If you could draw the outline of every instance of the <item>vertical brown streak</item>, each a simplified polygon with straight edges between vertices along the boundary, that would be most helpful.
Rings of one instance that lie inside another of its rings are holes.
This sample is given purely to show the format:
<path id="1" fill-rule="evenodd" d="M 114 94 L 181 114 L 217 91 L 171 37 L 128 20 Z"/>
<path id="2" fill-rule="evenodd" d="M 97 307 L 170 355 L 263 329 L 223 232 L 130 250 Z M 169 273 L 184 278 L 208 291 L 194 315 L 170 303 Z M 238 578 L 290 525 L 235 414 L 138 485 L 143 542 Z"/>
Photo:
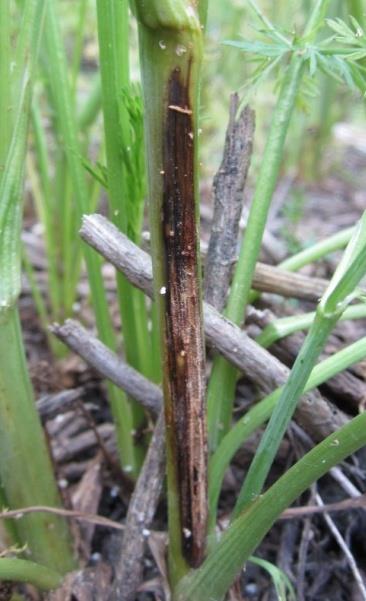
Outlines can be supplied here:
<path id="1" fill-rule="evenodd" d="M 175 447 L 175 456 L 177 468 L 177 481 L 179 489 L 183 554 L 192 567 L 197 567 L 203 559 L 206 534 L 207 512 L 207 450 L 204 393 L 204 351 L 198 266 L 199 262 L 196 217 L 195 219 L 194 128 L 189 92 L 189 73 L 185 81 L 180 69 L 176 68 L 169 79 L 167 115 L 164 130 L 162 227 L 162 235 L 164 244 L 166 289 L 159 291 L 165 294 L 165 339 L 167 352 L 166 365 L 169 376 L 168 390 L 171 406 L 167 407 L 166 418 L 168 434 Z"/>

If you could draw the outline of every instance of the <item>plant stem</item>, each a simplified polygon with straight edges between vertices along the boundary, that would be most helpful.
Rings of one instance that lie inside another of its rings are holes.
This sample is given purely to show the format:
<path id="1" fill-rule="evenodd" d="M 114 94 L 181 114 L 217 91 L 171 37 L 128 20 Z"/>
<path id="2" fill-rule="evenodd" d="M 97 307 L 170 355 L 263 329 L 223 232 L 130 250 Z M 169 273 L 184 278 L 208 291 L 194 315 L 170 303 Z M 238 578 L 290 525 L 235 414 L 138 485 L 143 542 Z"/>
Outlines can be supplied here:
<path id="1" fill-rule="evenodd" d="M 134 227 L 131 211 L 143 213 L 136 208 L 140 205 L 143 209 L 144 198 L 140 194 L 139 183 L 131 182 L 132 176 L 128 171 L 124 159 L 129 148 L 133 150 L 127 110 L 123 103 L 122 90 L 128 90 L 129 82 L 128 41 L 128 1 L 111 0 L 107 3 L 102 0 L 97 0 L 98 29 L 102 86 L 102 99 L 108 172 L 108 189 L 112 219 L 122 232 L 128 235 L 138 244 L 140 236 L 140 227 Z M 124 346 L 128 363 L 147 377 L 152 377 L 151 360 L 151 344 L 148 328 L 148 318 L 144 295 L 128 283 L 122 274 L 117 274 L 118 297 L 123 328 Z M 134 430 L 141 428 L 144 420 L 144 414 L 132 400 L 132 406 Z M 142 179 L 144 174 L 139 174 Z"/>
<path id="2" fill-rule="evenodd" d="M 253 432 L 269 419 L 284 387 L 282 387 L 274 391 L 249 410 L 231 429 L 221 442 L 218 448 L 210 460 L 209 481 L 210 533 L 216 524 L 217 505 L 224 475 L 226 470 L 235 454 Z M 358 341 L 324 360 L 314 367 L 304 389 L 304 393 L 309 392 L 352 365 L 362 360 L 366 354 L 366 337 Z"/>
<path id="3" fill-rule="evenodd" d="M 360 220 L 328 287 L 318 306 L 315 317 L 304 343 L 299 353 L 263 436 L 250 467 L 236 505 L 234 516 L 253 499 L 260 494 L 265 481 L 287 427 L 291 419 L 310 373 L 325 345 L 327 338 L 341 316 L 355 291 L 356 287 L 366 272 L 366 211 Z"/>
<path id="4" fill-rule="evenodd" d="M 1 86 L 0 103 L 0 115 L 2 115 L 2 124 L 0 134 L 0 180 L 4 169 L 9 144 L 11 136 L 11 126 L 12 122 L 11 113 L 12 100 L 10 78 L 10 68 L 11 58 L 10 37 L 11 33 L 10 26 L 10 0 L 3 0 L 0 4 L 0 75 Z"/>
<path id="5" fill-rule="evenodd" d="M 100 75 L 101 74 L 97 73 L 94 78 L 91 84 L 91 88 L 88 97 L 80 111 L 78 118 L 79 129 L 84 132 L 93 124 L 98 114 L 101 107 L 102 97 L 101 83 L 100 79 Z"/>
<path id="6" fill-rule="evenodd" d="M 348 10 L 351 15 L 356 19 L 361 26 L 362 27 L 364 27 L 366 22 L 366 10 L 364 4 L 362 0 L 348 0 Z"/>
<path id="7" fill-rule="evenodd" d="M 45 36 L 49 67 L 49 77 L 60 129 L 63 139 L 65 153 L 75 196 L 77 220 L 80 224 L 83 213 L 88 213 L 89 205 L 89 198 L 83 169 L 80 159 L 80 152 L 77 137 L 77 128 L 66 64 L 65 56 L 57 21 L 55 0 L 49 0 L 46 23 Z M 107 304 L 101 272 L 101 264 L 99 258 L 85 245 L 83 250 L 87 268 L 92 299 L 99 334 L 104 343 L 112 349 L 116 350 L 116 339 Z M 117 438 L 120 458 L 123 468 L 137 475 L 134 443 L 132 433 L 133 426 L 130 407 L 124 394 L 113 385 L 108 384 L 108 391 L 111 408 L 116 426 Z"/>
<path id="8" fill-rule="evenodd" d="M 331 253 L 344 248 L 350 240 L 354 232 L 354 228 L 348 228 L 322 240 L 281 262 L 278 266 L 289 271 L 296 271 L 309 264 L 320 259 L 325 256 Z"/>
<path id="9" fill-rule="evenodd" d="M 337 432 L 328 437 L 308 453 L 282 476 L 265 494 L 259 497 L 235 520 L 224 534 L 214 551 L 210 554 L 200 569 L 190 574 L 180 582 L 175 599 L 179 601 L 219 601 L 227 591 L 247 560 L 281 513 L 295 501 L 305 490 L 337 464 L 366 444 L 366 412 L 353 419 Z"/>
<path id="10" fill-rule="evenodd" d="M 41 590 L 47 591 L 56 589 L 61 585 L 62 579 L 61 575 L 48 567 L 26 560 L 11 558 L 0 558 L 0 581 L 20 582 L 32 585 Z"/>
<path id="11" fill-rule="evenodd" d="M 243 319 L 250 292 L 252 279 L 259 252 L 270 203 L 278 177 L 282 158 L 285 139 L 301 79 L 303 71 L 303 62 L 300 56 L 293 55 L 286 77 L 283 82 L 278 102 L 273 116 L 272 123 L 260 171 L 247 225 L 246 230 L 232 284 L 225 315 L 239 325 Z M 230 366 L 223 358 L 217 357 L 214 362 L 208 388 L 208 411 L 209 443 L 211 450 L 214 450 L 230 426 L 236 382 L 236 370 Z"/>
<path id="12" fill-rule="evenodd" d="M 239 325 L 245 317 L 245 312 L 250 296 L 251 285 L 255 267 L 258 257 L 270 205 L 280 171 L 286 137 L 304 70 L 304 62 L 301 51 L 293 54 L 282 83 L 259 173 L 246 229 L 232 283 L 225 314 L 230 319 Z M 214 450 L 230 426 L 235 392 L 236 372 L 222 357 L 217 357 L 214 362 L 208 389 L 208 421 L 210 450 Z M 304 34 L 308 41 L 315 37 L 317 29 L 321 24 L 330 0 L 317 0 L 306 27 Z"/>
<path id="13" fill-rule="evenodd" d="M 46 8 L 43 0 L 30 0 L 24 9 L 22 26 L 17 45 L 12 94 L 14 101 L 14 125 L 6 159 L 6 165 L 0 181 L 0 278 L 1 282 L 0 295 L 0 480 L 11 508 L 29 506 L 39 503 L 56 506 L 60 503 L 46 444 L 36 409 L 28 373 L 16 305 L 20 289 L 21 263 L 20 238 L 24 168 L 32 89 L 32 79 L 35 68 Z M 18 521 L 16 528 L 21 541 L 28 544 L 32 556 L 43 563 L 64 573 L 74 567 L 68 529 L 63 518 L 43 520 L 36 516 L 28 516 Z M 10 57 L 0 55 L 0 62 Z"/>
<path id="14" fill-rule="evenodd" d="M 202 26 L 196 11 L 197 3 L 189 0 L 174 1 L 170 0 L 146 2 L 137 0 L 135 7 L 139 22 L 140 51 L 145 104 L 150 205 L 155 294 L 159 310 L 164 373 L 164 387 L 167 451 L 169 529 L 170 545 L 170 573 L 173 587 L 188 569 L 187 563 L 195 567 L 202 561 L 205 550 L 207 511 L 207 485 L 205 408 L 204 403 L 204 347 L 203 343 L 199 252 L 198 248 L 197 119 L 200 66 L 202 58 Z"/>
<path id="15" fill-rule="evenodd" d="M 304 389 L 307 380 L 316 361 L 324 347 L 327 338 L 337 322 L 339 316 L 333 315 L 328 318 L 317 314 L 307 337 L 298 355 L 288 380 L 274 409 L 268 426 L 262 438 L 248 472 L 245 478 L 245 482 L 237 501 L 234 516 L 254 498 L 260 493 L 289 422 L 295 410 L 298 400 Z"/>
<path id="16" fill-rule="evenodd" d="M 0 325 L 1 329 L 0 344 L 1 367 L 0 374 L 0 449 L 1 453 L 0 478 L 6 492 L 7 501 L 12 509 L 37 505 L 60 506 L 60 501 L 45 439 L 36 409 L 26 364 L 17 309 L 13 308 L 0 313 Z M 22 542 L 27 543 L 34 559 L 63 573 L 72 569 L 74 564 L 70 549 L 70 541 L 68 531 L 62 518 L 50 515 L 44 516 L 29 514 L 16 522 L 16 529 Z"/>
<path id="17" fill-rule="evenodd" d="M 276 341 L 296 332 L 309 329 L 315 317 L 315 312 L 305 314 L 301 314 L 289 317 L 276 319 L 265 327 L 261 333 L 256 339 L 256 342 L 266 349 L 276 342 Z M 366 318 L 366 305 L 364 303 L 353 305 L 347 308 L 340 318 L 340 321 L 354 320 Z"/>

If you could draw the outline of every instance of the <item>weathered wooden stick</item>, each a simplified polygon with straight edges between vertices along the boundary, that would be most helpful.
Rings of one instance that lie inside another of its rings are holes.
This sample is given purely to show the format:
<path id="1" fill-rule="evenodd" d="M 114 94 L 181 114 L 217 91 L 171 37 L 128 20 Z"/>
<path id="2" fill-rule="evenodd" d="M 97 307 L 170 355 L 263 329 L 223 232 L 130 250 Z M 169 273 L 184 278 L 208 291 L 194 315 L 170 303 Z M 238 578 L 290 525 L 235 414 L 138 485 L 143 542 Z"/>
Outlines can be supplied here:
<path id="1" fill-rule="evenodd" d="M 127 364 L 101 342 L 96 338 L 92 336 L 76 321 L 69 319 L 63 325 L 53 324 L 50 329 L 54 334 L 72 350 L 81 356 L 87 363 L 93 367 L 106 378 L 124 390 L 130 396 L 139 402 L 143 407 L 154 415 L 158 415 L 161 408 L 162 398 L 162 393 L 160 388 L 145 378 L 138 372 Z"/>
<path id="2" fill-rule="evenodd" d="M 230 102 L 230 116 L 227 130 L 224 153 L 222 161 L 213 183 L 214 201 L 214 212 L 210 238 L 206 260 L 204 287 L 204 299 L 220 312 L 225 306 L 226 295 L 229 288 L 233 265 L 236 258 L 239 228 L 244 199 L 244 189 L 251 160 L 255 122 L 254 112 L 247 106 L 237 117 L 239 99 L 237 94 L 232 94 Z"/>
<path id="3" fill-rule="evenodd" d="M 52 419 L 61 413 L 65 413 L 70 409 L 74 407 L 76 402 L 82 397 L 85 390 L 82 386 L 77 388 L 64 390 L 58 393 L 50 395 L 45 395 L 39 398 L 36 403 L 37 409 L 43 421 Z"/>
<path id="4" fill-rule="evenodd" d="M 149 529 L 155 514 L 161 491 L 165 472 L 165 448 L 164 437 L 165 433 L 164 418 L 162 412 L 156 424 L 152 439 L 141 471 L 136 484 L 134 492 L 130 501 L 120 550 L 115 567 L 115 577 L 113 589 L 110 601 L 133 601 L 136 597 L 136 592 L 142 580 L 143 560 L 144 547 L 146 539 L 149 535 Z"/>
<path id="5" fill-rule="evenodd" d="M 267 394 L 285 383 L 289 374 L 289 369 L 260 346 L 238 327 L 221 315 L 208 304 L 204 302 L 204 326 L 207 342 L 221 353 L 250 379 L 256 384 L 263 394 Z M 152 298 L 153 294 L 151 260 L 148 254 L 141 250 L 117 230 L 115 226 L 105 218 L 100 215 L 85 216 L 80 233 L 82 238 L 87 242 L 118 269 L 123 272 L 129 281 L 141 289 Z M 318 392 L 315 391 L 304 396 L 300 403 L 296 415 L 298 420 L 315 440 L 320 440 L 347 422 L 347 417 L 333 406 L 322 398 Z"/>
<path id="6" fill-rule="evenodd" d="M 289 272 L 273 266 L 258 262 L 255 271 L 253 279 L 253 288 L 260 292 L 265 292 L 274 293 L 285 297 L 302 299 L 317 303 L 324 293 L 327 287 L 329 282 L 325 279 L 309 277 L 301 274 Z"/>

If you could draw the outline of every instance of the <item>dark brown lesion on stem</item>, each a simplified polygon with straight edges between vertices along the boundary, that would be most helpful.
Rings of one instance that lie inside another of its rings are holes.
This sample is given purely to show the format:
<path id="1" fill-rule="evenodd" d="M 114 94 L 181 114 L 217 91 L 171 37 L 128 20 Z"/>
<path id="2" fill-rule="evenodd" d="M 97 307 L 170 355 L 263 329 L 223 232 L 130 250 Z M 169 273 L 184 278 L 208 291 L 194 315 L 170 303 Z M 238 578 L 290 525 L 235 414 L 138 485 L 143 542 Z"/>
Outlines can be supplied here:
<path id="1" fill-rule="evenodd" d="M 199 284 L 199 255 L 195 205 L 195 179 L 194 168 L 195 160 L 194 117 L 189 93 L 190 81 L 190 68 L 183 74 L 178 66 L 171 75 L 168 86 L 167 105 L 164 127 L 162 231 L 165 260 L 165 287 L 159 291 L 164 295 L 165 303 L 166 393 L 168 400 L 166 404 L 166 421 L 168 441 L 174 449 L 180 507 L 183 553 L 190 565 L 196 568 L 204 558 L 207 518 L 207 452 L 204 377 L 204 351 L 201 304 Z"/>

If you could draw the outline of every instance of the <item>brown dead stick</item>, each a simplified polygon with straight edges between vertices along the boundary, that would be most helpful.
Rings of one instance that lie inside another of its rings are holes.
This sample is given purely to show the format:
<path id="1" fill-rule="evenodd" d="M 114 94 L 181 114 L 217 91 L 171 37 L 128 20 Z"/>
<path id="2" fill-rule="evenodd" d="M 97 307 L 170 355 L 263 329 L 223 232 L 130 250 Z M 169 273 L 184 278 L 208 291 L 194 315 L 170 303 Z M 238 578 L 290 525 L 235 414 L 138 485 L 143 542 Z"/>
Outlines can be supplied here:
<path id="1" fill-rule="evenodd" d="M 219 311 L 223 309 L 232 271 L 232 266 L 236 258 L 239 227 L 244 198 L 244 189 L 251 160 L 255 122 L 255 114 L 247 105 L 237 118 L 239 98 L 237 94 L 232 94 L 230 101 L 230 116 L 227 131 L 223 159 L 213 182 L 214 202 L 214 214 L 206 261 L 204 288 L 204 299 Z"/>
<path id="2" fill-rule="evenodd" d="M 110 350 L 96 338 L 92 336 L 77 322 L 73 320 L 67 320 L 63 325 L 53 324 L 50 329 L 55 335 L 71 349 L 78 354 L 89 364 L 105 377 L 124 390 L 130 396 L 139 402 L 143 407 L 156 416 L 158 415 L 161 407 L 162 397 L 162 393 L 160 388 L 142 376 Z"/>
<path id="3" fill-rule="evenodd" d="M 335 512 L 348 511 L 351 509 L 366 509 L 366 493 L 356 498 L 353 498 L 323 506 L 315 505 L 311 505 L 307 506 L 290 508 L 286 510 L 281 514 L 280 519 L 296 519 L 305 517 L 310 515 L 321 514 L 325 512 Z"/>
<path id="4" fill-rule="evenodd" d="M 61 516 L 70 519 L 74 519 L 91 523 L 97 526 L 107 527 L 125 532 L 127 526 L 105 517 L 94 514 L 71 510 L 46 506 L 32 506 L 13 510 L 7 510 L 0 512 L 0 519 L 13 519 L 17 520 L 24 515 L 32 513 L 48 513 Z M 321 507 L 317 505 L 313 505 L 298 507 L 293 507 L 286 510 L 279 516 L 279 520 L 288 520 L 302 518 L 305 516 L 319 514 L 326 512 L 333 513 L 358 509 L 366 509 L 366 493 L 356 498 L 346 499 L 342 501 L 325 505 Z"/>
<path id="5" fill-rule="evenodd" d="M 136 597 L 136 592 L 142 581 L 144 547 L 146 539 L 150 534 L 149 529 L 155 514 L 161 491 L 165 472 L 165 430 L 163 413 L 162 412 L 156 424 L 154 433 L 143 466 L 136 484 L 134 492 L 130 502 L 120 548 L 115 567 L 115 576 L 114 585 L 110 601 L 133 601 Z"/>
<path id="6" fill-rule="evenodd" d="M 268 394 L 275 388 L 284 384 L 288 377 L 290 370 L 254 341 L 238 327 L 224 317 L 208 304 L 204 302 L 204 325 L 207 342 L 216 349 L 258 386 L 262 393 Z M 153 297 L 152 272 L 151 260 L 148 254 L 139 248 L 125 236 L 118 231 L 116 227 L 105 218 L 97 214 L 84 217 L 80 235 L 87 242 L 124 274 L 129 281 L 142 290 L 149 296 Z M 324 400 L 317 391 L 305 395 L 300 402 L 296 414 L 297 419 L 315 440 L 321 440 L 346 423 L 348 418 L 332 405 Z"/>
<path id="7" fill-rule="evenodd" d="M 323 385 L 322 389 L 326 395 L 330 397 L 342 410 L 351 413 L 359 412 L 361 404 L 366 396 L 366 384 L 362 376 L 358 377 L 354 372 L 354 369 L 348 369 L 338 374 L 329 380 Z M 279 340 L 270 347 L 271 353 L 286 365 L 291 366 L 295 360 L 305 339 L 305 334 L 301 332 L 297 332 L 289 336 Z M 252 310 L 250 314 L 250 321 L 258 326 L 262 329 L 276 319 L 271 306 L 268 310 L 267 305 L 264 311 Z M 343 347 L 344 343 L 341 336 L 337 335 L 337 331 L 334 331 L 329 337 L 324 354 L 323 352 L 320 359 L 324 359 Z"/>
<path id="8" fill-rule="evenodd" d="M 252 285 L 254 289 L 260 292 L 265 292 L 277 294 L 289 298 L 296 298 L 317 303 L 324 293 L 327 287 L 329 282 L 324 279 L 310 277 L 296 273 L 292 273 L 276 267 L 262 263 L 257 263 L 253 280 Z"/>
<path id="9" fill-rule="evenodd" d="M 63 414 L 75 407 L 77 401 L 82 397 L 85 392 L 85 388 L 80 387 L 72 389 L 68 389 L 52 395 L 46 395 L 40 398 L 37 402 L 37 409 L 43 421 L 52 419 L 61 413 Z"/>

